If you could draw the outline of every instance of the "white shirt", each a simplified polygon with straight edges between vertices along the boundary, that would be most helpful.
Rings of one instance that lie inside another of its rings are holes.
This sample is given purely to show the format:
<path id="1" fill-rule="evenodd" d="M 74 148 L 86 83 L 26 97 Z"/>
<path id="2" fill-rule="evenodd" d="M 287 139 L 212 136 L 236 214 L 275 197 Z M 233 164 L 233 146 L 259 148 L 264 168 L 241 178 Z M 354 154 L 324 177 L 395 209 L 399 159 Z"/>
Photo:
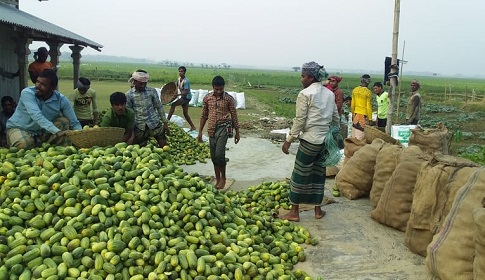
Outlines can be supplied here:
<path id="1" fill-rule="evenodd" d="M 291 142 L 297 138 L 302 139 L 313 144 L 322 144 L 328 131 L 332 122 L 337 126 L 340 126 L 338 110 L 333 92 L 326 88 L 320 82 L 316 82 L 301 91 L 298 95 L 296 102 L 296 116 L 293 121 L 293 125 L 287 138 L 287 142 Z"/>

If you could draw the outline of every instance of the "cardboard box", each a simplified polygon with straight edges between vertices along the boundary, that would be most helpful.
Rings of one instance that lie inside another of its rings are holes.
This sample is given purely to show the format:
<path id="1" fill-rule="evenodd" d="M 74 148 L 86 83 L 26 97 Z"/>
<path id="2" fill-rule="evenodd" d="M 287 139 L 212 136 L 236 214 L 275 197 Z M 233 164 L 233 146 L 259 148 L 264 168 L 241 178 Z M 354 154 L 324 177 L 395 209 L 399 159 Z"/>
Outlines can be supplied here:
<path id="1" fill-rule="evenodd" d="M 409 142 L 409 139 L 411 135 L 411 129 L 415 129 L 418 125 L 393 125 L 391 131 L 391 137 L 392 137 L 398 140 L 403 146 L 407 147 Z"/>

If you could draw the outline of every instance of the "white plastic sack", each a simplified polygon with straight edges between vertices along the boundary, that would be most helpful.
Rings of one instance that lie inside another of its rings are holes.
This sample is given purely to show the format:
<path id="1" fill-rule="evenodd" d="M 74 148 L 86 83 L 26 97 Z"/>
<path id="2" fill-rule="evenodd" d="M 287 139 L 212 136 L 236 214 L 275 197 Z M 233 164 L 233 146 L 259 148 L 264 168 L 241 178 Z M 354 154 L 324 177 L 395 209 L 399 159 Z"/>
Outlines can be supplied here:
<path id="1" fill-rule="evenodd" d="M 198 103 L 199 94 L 199 90 L 191 90 L 192 97 L 190 101 L 189 102 L 189 106 L 197 107 Z"/>
<path id="2" fill-rule="evenodd" d="M 236 109 L 237 107 L 237 93 L 232 91 L 230 91 L 226 93 L 230 94 L 229 95 L 233 97 L 235 104 Z"/>
<path id="3" fill-rule="evenodd" d="M 199 89 L 199 93 L 198 104 L 197 102 L 198 106 L 198 107 L 202 107 L 203 105 L 203 100 L 205 97 L 209 92 L 210 91 L 206 90 Z"/>
<path id="4" fill-rule="evenodd" d="M 178 125 L 176 126 L 183 127 L 185 122 L 184 118 L 176 115 L 172 115 L 171 120 L 170 118 L 170 122 L 172 122 L 176 124 Z"/>
<path id="5" fill-rule="evenodd" d="M 161 88 L 155 88 L 156 91 L 158 96 L 158 99 L 161 100 Z"/>
<path id="6" fill-rule="evenodd" d="M 244 109 L 246 108 L 245 103 L 245 97 L 244 92 L 237 92 L 236 95 L 236 109 Z"/>

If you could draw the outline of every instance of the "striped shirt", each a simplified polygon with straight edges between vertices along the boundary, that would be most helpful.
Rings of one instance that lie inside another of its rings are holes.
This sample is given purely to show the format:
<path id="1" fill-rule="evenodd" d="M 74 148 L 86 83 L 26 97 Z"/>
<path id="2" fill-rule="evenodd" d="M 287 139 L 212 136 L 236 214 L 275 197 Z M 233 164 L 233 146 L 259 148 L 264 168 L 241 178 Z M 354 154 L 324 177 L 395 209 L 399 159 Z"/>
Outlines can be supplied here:
<path id="1" fill-rule="evenodd" d="M 235 129 L 239 129 L 238 121 L 234 98 L 226 92 L 220 96 L 216 96 L 212 91 L 203 99 L 203 104 L 201 118 L 208 120 L 208 125 L 207 130 L 209 136 L 213 136 L 217 125 L 228 121 L 232 121 L 232 125 Z"/>
<path id="2" fill-rule="evenodd" d="M 158 94 L 154 88 L 146 87 L 144 92 L 140 92 L 136 91 L 135 87 L 134 87 L 126 93 L 127 101 L 126 106 L 134 111 L 135 115 L 135 128 L 144 131 L 146 124 L 149 129 L 154 129 L 160 125 L 160 119 L 165 123 L 167 121 L 161 100 L 158 98 Z"/>

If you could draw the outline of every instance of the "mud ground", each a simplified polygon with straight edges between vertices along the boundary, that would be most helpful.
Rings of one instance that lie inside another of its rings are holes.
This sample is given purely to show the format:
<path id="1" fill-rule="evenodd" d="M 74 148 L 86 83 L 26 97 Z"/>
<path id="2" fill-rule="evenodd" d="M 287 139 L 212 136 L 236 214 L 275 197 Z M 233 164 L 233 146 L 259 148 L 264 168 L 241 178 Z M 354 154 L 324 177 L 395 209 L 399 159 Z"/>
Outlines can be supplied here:
<path id="1" fill-rule="evenodd" d="M 327 216 L 319 220 L 314 218 L 313 211 L 305 211 L 300 214 L 300 223 L 308 229 L 312 235 L 318 237 L 320 241 L 317 246 L 305 245 L 307 260 L 295 266 L 305 271 L 314 279 L 321 277 L 326 280 L 339 279 L 360 279 L 364 280 L 385 279 L 405 280 L 403 279 L 421 280 L 434 279 L 425 266 L 423 257 L 413 253 L 404 246 L 404 233 L 376 222 L 370 217 L 371 206 L 368 199 L 350 200 L 341 197 L 333 198 L 332 189 L 335 181 L 333 177 L 327 177 L 325 195 L 331 197 L 337 202 L 323 206 Z M 297 143 L 292 144 L 289 155 L 285 155 L 281 150 L 281 143 L 256 137 L 246 137 L 241 139 L 237 145 L 231 140 L 227 146 L 226 156 L 229 160 L 227 167 L 227 176 L 228 180 L 226 188 L 237 191 L 267 181 L 278 181 L 291 177 L 297 147 Z M 210 162 L 188 166 L 183 166 L 184 170 L 190 173 L 195 172 L 205 176 L 213 176 L 213 168 Z"/>

